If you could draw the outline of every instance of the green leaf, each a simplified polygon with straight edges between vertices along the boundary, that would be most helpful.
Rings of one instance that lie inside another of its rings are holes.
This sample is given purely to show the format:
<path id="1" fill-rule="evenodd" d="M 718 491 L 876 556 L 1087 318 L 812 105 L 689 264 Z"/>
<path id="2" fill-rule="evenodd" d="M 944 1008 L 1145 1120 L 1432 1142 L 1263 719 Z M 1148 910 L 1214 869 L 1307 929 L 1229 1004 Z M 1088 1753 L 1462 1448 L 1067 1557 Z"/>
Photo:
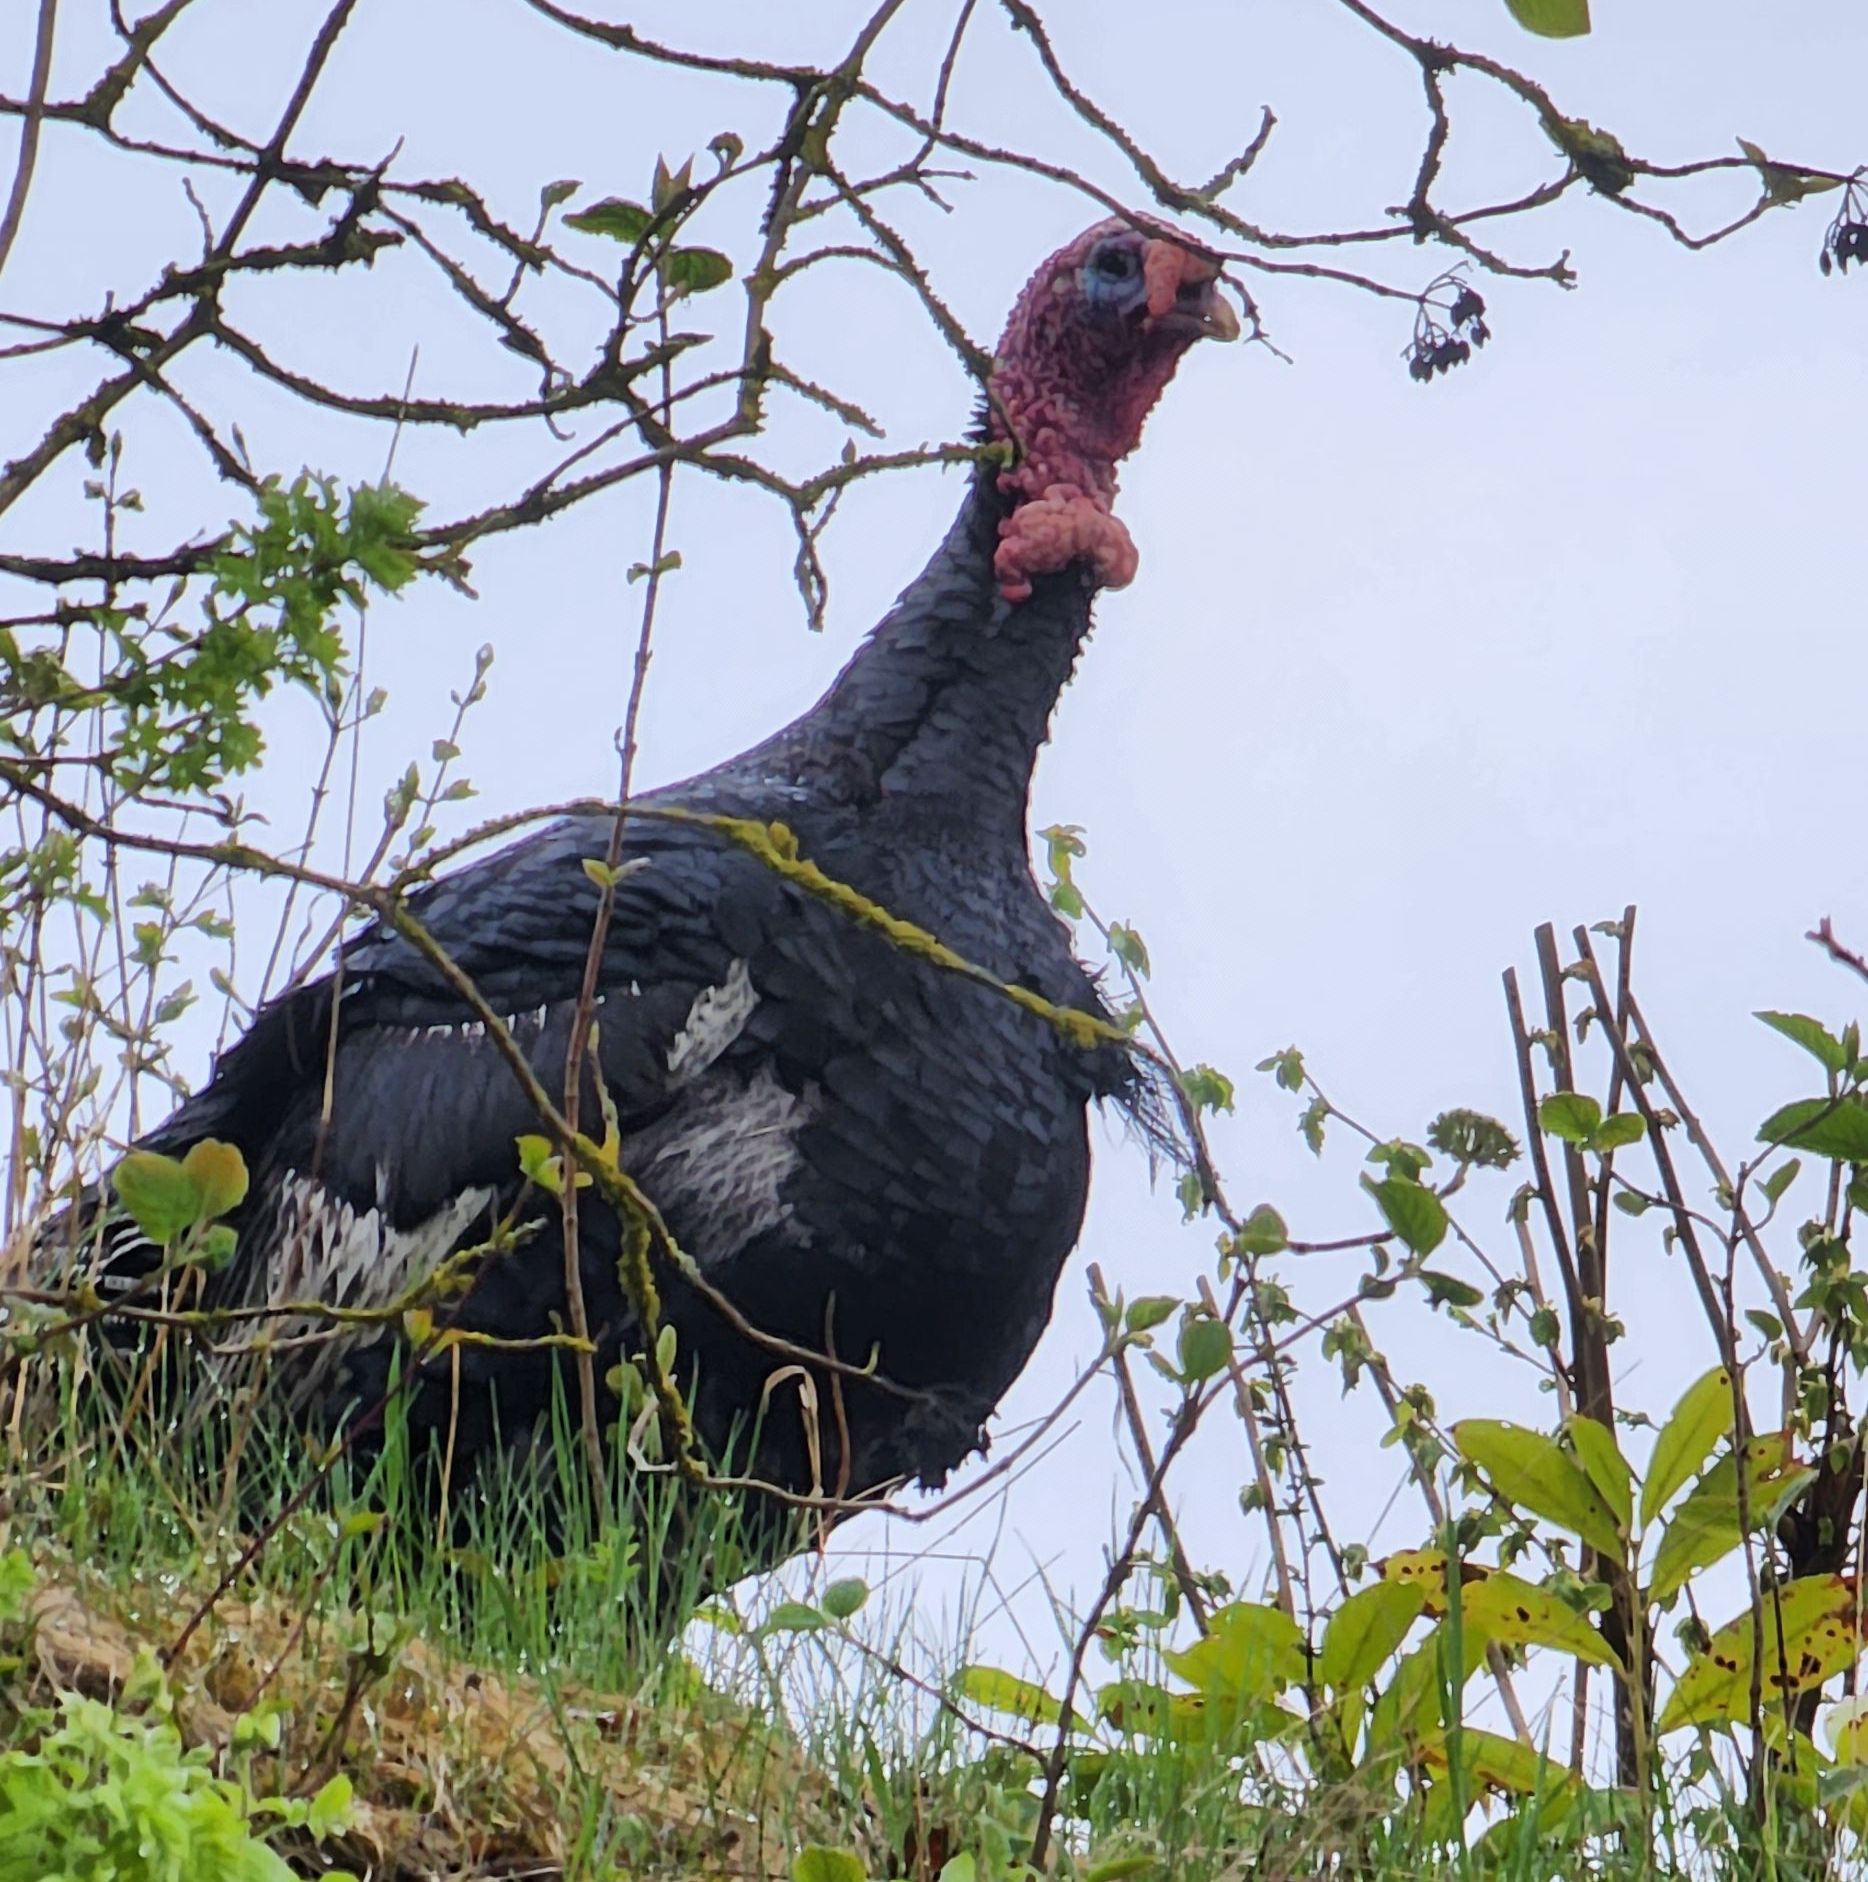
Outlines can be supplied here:
<path id="1" fill-rule="evenodd" d="M 1499 1169 L 1507 1168 L 1521 1154 L 1517 1141 L 1501 1122 L 1487 1115 L 1461 1107 L 1442 1113 L 1430 1125 L 1426 1136 L 1430 1147 L 1460 1164 Z"/>
<path id="2" fill-rule="evenodd" d="M 1418 1182 L 1392 1175 L 1377 1183 L 1363 1179 L 1389 1226 L 1411 1251 L 1418 1255 L 1430 1254 L 1444 1238 L 1448 1224 L 1445 1208 L 1437 1195 Z"/>
<path id="3" fill-rule="evenodd" d="M 977 1664 L 963 1667 L 954 1675 L 953 1688 L 958 1698 L 992 1710 L 1021 1718 L 1031 1723 L 1058 1724 L 1063 1716 L 1060 1704 L 1043 1686 L 996 1667 Z"/>
<path id="4" fill-rule="evenodd" d="M 1759 1129 L 1757 1140 L 1808 1152 L 1838 1161 L 1868 1164 L 1868 1109 L 1852 1098 L 1825 1097 L 1794 1102 L 1774 1113 Z"/>
<path id="5" fill-rule="evenodd" d="M 728 257 L 720 252 L 702 248 L 680 248 L 672 251 L 661 266 L 662 278 L 671 292 L 680 295 L 692 295 L 707 292 L 722 285 L 733 278 L 733 266 Z"/>
<path id="6" fill-rule="evenodd" d="M 1124 1329 L 1131 1333 L 1143 1333 L 1166 1321 L 1183 1303 L 1179 1297 L 1172 1295 L 1159 1295 L 1138 1298 L 1127 1307 L 1124 1318 Z"/>
<path id="7" fill-rule="evenodd" d="M 37 1575 L 24 1548 L 13 1547 L 0 1554 L 0 1623 L 12 1623 L 24 1617 L 28 1600 L 36 1584 Z"/>
<path id="8" fill-rule="evenodd" d="M 527 1133 L 515 1138 L 522 1175 L 533 1184 L 553 1195 L 562 1195 L 564 1185 L 561 1159 L 556 1155 L 551 1141 L 542 1135 Z"/>
<path id="9" fill-rule="evenodd" d="M 1683 1500 L 1661 1535 L 1651 1574 L 1651 1598 L 1658 1602 L 1667 1601 L 1694 1573 L 1724 1558 L 1742 1539 L 1736 1458 L 1729 1452 L 1710 1469 Z M 1789 1432 L 1757 1436 L 1745 1445 L 1746 1514 L 1753 1532 L 1770 1529 L 1783 1509 L 1816 1475 L 1794 1455 Z"/>
<path id="10" fill-rule="evenodd" d="M 1554 1094 L 1541 1102 L 1538 1111 L 1539 1124 L 1545 1132 L 1580 1148 L 1587 1145 L 1602 1120 L 1601 1108 L 1596 1100 L 1584 1094 L 1571 1092 Z"/>
<path id="11" fill-rule="evenodd" d="M 1182 1322 L 1178 1345 L 1178 1354 L 1181 1373 L 1187 1382 L 1197 1383 L 1215 1376 L 1226 1368 L 1232 1357 L 1234 1345 L 1231 1329 L 1222 1321 L 1207 1313 L 1190 1311 Z"/>
<path id="12" fill-rule="evenodd" d="M 1637 1112 L 1623 1112 L 1606 1117 L 1591 1135 L 1587 1146 L 1592 1150 L 1605 1153 L 1639 1142 L 1646 1134 L 1646 1120 Z"/>
<path id="13" fill-rule="evenodd" d="M 1566 1422 L 1565 1431 L 1576 1454 L 1591 1482 L 1609 1506 L 1624 1532 L 1633 1526 L 1633 1472 L 1622 1454 L 1610 1429 L 1592 1418 L 1575 1417 Z"/>
<path id="14" fill-rule="evenodd" d="M 1542 119 L 1544 129 L 1584 179 L 1595 189 L 1607 195 L 1620 195 L 1632 185 L 1636 176 L 1626 151 L 1617 138 L 1583 120 L 1551 115 Z"/>
<path id="15" fill-rule="evenodd" d="M 1736 1412 L 1731 1376 L 1724 1367 L 1716 1367 L 1697 1380 L 1681 1397 L 1657 1436 L 1640 1497 L 1640 1521 L 1643 1529 L 1734 1429 Z"/>
<path id="16" fill-rule="evenodd" d="M 1108 929 L 1108 946 L 1125 968 L 1140 978 L 1147 979 L 1151 971 L 1151 964 L 1144 941 L 1136 929 L 1120 922 L 1110 922 Z"/>
<path id="17" fill-rule="evenodd" d="M 1802 1168 L 1801 1159 L 1793 1157 L 1760 1181 L 1760 1187 L 1768 1202 L 1775 1205 L 1796 1179 Z"/>
<path id="18" fill-rule="evenodd" d="M 1425 1604 L 1427 1590 L 1423 1585 L 1383 1580 L 1359 1590 L 1343 1601 L 1324 1628 L 1318 1666 L 1320 1677 L 1333 1691 L 1344 1692 L 1363 1686 L 1396 1650 Z"/>
<path id="19" fill-rule="evenodd" d="M 788 1601 L 776 1605 L 758 1631 L 761 1636 L 790 1632 L 806 1632 L 820 1630 L 827 1624 L 827 1615 L 818 1608 L 807 1603 Z"/>
<path id="20" fill-rule="evenodd" d="M 1235 1088 L 1232 1080 L 1207 1064 L 1196 1064 L 1180 1073 L 1179 1083 L 1184 1094 L 1197 1110 L 1221 1111 L 1230 1112 L 1234 1109 Z"/>
<path id="21" fill-rule="evenodd" d="M 194 1224 L 200 1218 L 201 1198 L 198 1186 L 181 1161 L 154 1151 L 130 1151 L 118 1165 L 111 1180 L 118 1200 L 143 1234 L 156 1243 L 164 1245 Z"/>
<path id="22" fill-rule="evenodd" d="M 1440 1272 L 1423 1269 L 1418 1277 L 1426 1290 L 1430 1303 L 1435 1306 L 1445 1305 L 1461 1309 L 1470 1309 L 1481 1304 L 1485 1298 L 1483 1290 L 1466 1281 Z"/>
<path id="23" fill-rule="evenodd" d="M 197 1220 L 206 1221 L 229 1213 L 245 1199 L 249 1185 L 248 1172 L 241 1153 L 234 1145 L 210 1138 L 202 1140 L 191 1147 L 182 1161 L 182 1168 L 195 1185 L 198 1197 Z"/>
<path id="24" fill-rule="evenodd" d="M 1519 1510 L 1544 1517 L 1574 1532 L 1599 1552 L 1618 1561 L 1623 1553 L 1622 1538 L 1613 1513 L 1578 1462 L 1549 1436 L 1502 1420 L 1466 1419 L 1452 1427 L 1451 1435 L 1461 1456 L 1482 1470 L 1505 1501 Z"/>
<path id="25" fill-rule="evenodd" d="M 1266 1255 L 1279 1252 L 1288 1246 L 1288 1236 L 1285 1222 L 1277 1210 L 1262 1203 L 1247 1218 L 1230 1244 L 1234 1253 L 1245 1256 Z"/>
<path id="26" fill-rule="evenodd" d="M 230 1224 L 216 1223 L 208 1227 L 197 1237 L 190 1237 L 184 1251 L 184 1265 L 199 1267 L 213 1273 L 224 1271 L 234 1258 L 238 1248 L 238 1233 Z"/>
<path id="27" fill-rule="evenodd" d="M 867 1882 L 868 1872 L 862 1860 L 850 1850 L 813 1844 L 803 1847 L 794 1858 L 790 1868 L 791 1882 Z"/>
<path id="28" fill-rule="evenodd" d="M 608 237 L 633 247 L 642 240 L 654 223 L 654 214 L 643 205 L 617 198 L 606 198 L 584 210 L 565 216 L 564 225 L 579 231 Z"/>
<path id="29" fill-rule="evenodd" d="M 1295 1622 L 1276 1607 L 1253 1603 L 1235 1603 L 1212 1613 L 1207 1635 L 1183 1651 L 1167 1651 L 1163 1656 L 1171 1669 L 1205 1696 L 1233 1701 L 1268 1701 L 1303 1679 L 1305 1671 L 1304 1640 Z"/>
<path id="30" fill-rule="evenodd" d="M 852 1577 L 835 1580 L 826 1587 L 820 1599 L 821 1610 L 835 1620 L 847 1620 L 862 1608 L 869 1598 L 870 1589 L 864 1580 Z"/>
<path id="31" fill-rule="evenodd" d="M 1126 1878 L 1157 1873 L 1160 1867 L 1158 1858 L 1152 1855 L 1132 1854 L 1097 1862 L 1093 1857 L 1082 1871 L 1083 1882 L 1126 1882 Z M 946 1882 L 946 1873 L 943 1869 L 942 1882 Z"/>
<path id="32" fill-rule="evenodd" d="M 314 1839 L 322 1840 L 347 1829 L 351 1821 L 353 1805 L 353 1786 L 350 1777 L 340 1773 L 330 1778 L 309 1800 L 305 1826 Z"/>
<path id="33" fill-rule="evenodd" d="M 1848 1070 L 1849 1057 L 1841 1041 L 1815 1018 L 1802 1014 L 1766 1010 L 1754 1013 L 1754 1017 L 1800 1046 L 1818 1060 L 1826 1070 L 1840 1075 Z M 1755 147 L 1747 147 L 1747 154 L 1753 154 Z M 1753 160 L 1762 160 L 1760 152 Z"/>
<path id="34" fill-rule="evenodd" d="M 1772 162 L 1758 145 L 1741 138 L 1738 145 L 1758 171 L 1767 197 L 1775 205 L 1793 203 L 1808 195 L 1841 187 L 1839 178 L 1815 175 L 1787 166 Z"/>
<path id="35" fill-rule="evenodd" d="M 1509 10 L 1518 23 L 1532 33 L 1542 37 L 1559 38 L 1588 35 L 1591 27 L 1588 0 L 1505 0 Z"/>

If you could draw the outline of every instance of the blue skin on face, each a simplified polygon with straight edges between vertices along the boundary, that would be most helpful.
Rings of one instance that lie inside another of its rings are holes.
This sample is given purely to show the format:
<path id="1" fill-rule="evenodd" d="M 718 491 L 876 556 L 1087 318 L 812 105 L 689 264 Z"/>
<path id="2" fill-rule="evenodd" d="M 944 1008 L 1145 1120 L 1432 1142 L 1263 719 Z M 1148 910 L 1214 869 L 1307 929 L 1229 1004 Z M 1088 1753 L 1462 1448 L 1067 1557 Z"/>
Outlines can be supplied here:
<path id="1" fill-rule="evenodd" d="M 1087 302 L 1099 311 L 1126 315 L 1146 301 L 1146 287 L 1139 254 L 1134 243 L 1113 240 L 1099 245 L 1086 260 L 1080 271 L 1080 283 Z"/>

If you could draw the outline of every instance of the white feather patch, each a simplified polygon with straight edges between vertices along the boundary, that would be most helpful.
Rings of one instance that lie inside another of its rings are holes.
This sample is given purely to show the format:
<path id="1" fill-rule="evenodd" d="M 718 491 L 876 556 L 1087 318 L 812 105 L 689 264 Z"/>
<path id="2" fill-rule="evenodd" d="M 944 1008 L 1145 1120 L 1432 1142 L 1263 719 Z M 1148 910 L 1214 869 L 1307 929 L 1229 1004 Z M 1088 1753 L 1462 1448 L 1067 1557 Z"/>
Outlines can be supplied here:
<path id="1" fill-rule="evenodd" d="M 385 1308 L 444 1260 L 473 1221 L 492 1201 L 495 1191 L 485 1187 L 465 1189 L 424 1221 L 405 1231 L 392 1227 L 380 1206 L 357 1210 L 311 1177 L 288 1171 L 280 1190 L 274 1258 L 267 1276 L 266 1299 L 271 1306 L 304 1298 L 364 1309 Z M 379 1195 L 385 1186 L 379 1171 Z"/>
<path id="2" fill-rule="evenodd" d="M 714 1064 L 740 1034 L 760 998 L 751 983 L 748 961 L 740 959 L 734 961 L 721 985 L 705 989 L 695 997 L 684 1024 L 669 1047 L 667 1063 L 670 1080 L 675 1087 L 685 1085 Z"/>
<path id="3" fill-rule="evenodd" d="M 802 1163 L 796 1137 L 815 1111 L 811 1099 L 788 1091 L 767 1066 L 742 1085 L 730 1074 L 721 1073 L 665 1120 L 631 1144 L 631 1164 L 648 1191 L 680 1226 L 689 1250 L 705 1261 L 709 1254 L 728 1257 L 758 1235 L 786 1221 L 793 1211 L 781 1192 Z"/>

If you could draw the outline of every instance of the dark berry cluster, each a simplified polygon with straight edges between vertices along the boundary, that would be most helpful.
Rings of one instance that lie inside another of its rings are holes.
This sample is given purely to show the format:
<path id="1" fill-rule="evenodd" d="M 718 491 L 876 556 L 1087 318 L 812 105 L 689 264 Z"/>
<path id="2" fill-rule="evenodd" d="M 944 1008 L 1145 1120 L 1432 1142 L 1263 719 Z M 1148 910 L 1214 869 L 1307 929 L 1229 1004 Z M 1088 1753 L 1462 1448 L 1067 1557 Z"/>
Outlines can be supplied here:
<path id="1" fill-rule="evenodd" d="M 1469 361 L 1474 350 L 1483 347 L 1491 336 L 1484 318 L 1485 302 L 1470 285 L 1455 276 L 1439 279 L 1426 290 L 1419 303 L 1413 336 L 1404 353 L 1411 377 L 1422 384 Z M 1439 291 L 1451 291 L 1452 299 L 1444 307 L 1434 297 Z"/>
<path id="2" fill-rule="evenodd" d="M 1868 190 L 1858 180 L 1852 180 L 1845 186 L 1841 207 L 1826 231 L 1818 263 L 1825 277 L 1836 271 L 1845 272 L 1851 263 L 1858 263 L 1868 270 L 1868 200 Z"/>

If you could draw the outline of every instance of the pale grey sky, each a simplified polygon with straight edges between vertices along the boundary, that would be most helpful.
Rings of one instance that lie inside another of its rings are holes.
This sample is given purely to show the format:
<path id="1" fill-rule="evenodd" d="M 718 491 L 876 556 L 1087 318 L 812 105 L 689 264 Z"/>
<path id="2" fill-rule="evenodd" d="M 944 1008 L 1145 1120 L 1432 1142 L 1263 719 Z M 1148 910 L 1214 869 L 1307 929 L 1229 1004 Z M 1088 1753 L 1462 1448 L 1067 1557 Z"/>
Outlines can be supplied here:
<path id="1" fill-rule="evenodd" d="M 1808 1087 L 1798 1055 L 1748 1016 L 1766 1004 L 1847 1017 L 1857 993 L 1800 938 L 1821 914 L 1868 942 L 1861 839 L 1861 444 L 1868 281 L 1820 279 L 1815 256 L 1834 196 L 1776 212 L 1726 247 L 1690 256 L 1651 226 L 1584 197 L 1487 238 L 1529 264 L 1571 247 L 1581 287 L 1481 280 L 1496 340 L 1473 366 L 1423 389 L 1402 368 L 1411 310 L 1326 284 L 1247 277 L 1288 366 L 1262 348 L 1197 351 L 1152 422 L 1119 506 L 1143 554 L 1136 585 L 1111 596 L 1039 774 L 1034 821 L 1085 825 L 1087 892 L 1149 939 L 1157 1006 L 1179 1050 L 1239 1079 L 1239 1110 L 1213 1133 L 1235 1199 L 1275 1202 L 1300 1235 L 1336 1236 L 1373 1226 L 1346 1141 L 1316 1163 L 1255 1060 L 1296 1041 L 1334 1097 L 1381 1132 L 1416 1136 L 1449 1103 L 1517 1116 L 1498 970 L 1530 963 L 1529 931 L 1642 909 L 1638 972 L 1648 1014 L 1703 1115 L 1736 1157 L 1766 1110 Z M 770 134 L 775 100 L 617 59 L 553 30 L 516 0 L 363 0 L 295 150 L 388 154 L 404 176 L 467 173 L 519 224 L 553 178 L 639 196 L 658 151 L 676 160 L 724 129 Z M 1327 0 L 1161 0 L 1078 0 L 1049 9 L 1068 69 L 1181 177 L 1207 176 L 1273 107 L 1280 127 L 1233 206 L 1285 229 L 1375 224 L 1410 188 L 1425 120 L 1415 68 Z M 477 604 L 434 586 L 371 615 L 368 671 L 393 697 L 363 750 L 364 805 L 441 730 L 480 641 L 500 655 L 466 744 L 481 814 L 611 787 L 635 611 L 622 571 L 644 554 L 651 493 L 643 483 L 475 553 Z M 942 534 L 959 480 L 923 471 L 853 489 L 825 541 L 834 590 L 826 632 L 809 635 L 790 585 L 791 531 L 775 505 L 695 477 L 677 483 L 672 537 L 685 562 L 664 596 L 639 777 L 651 783 L 710 765 L 806 706 Z M 1519 34 L 1498 0 L 1396 7 L 1406 23 L 1512 59 L 1656 161 L 1729 153 L 1742 135 L 1785 157 L 1842 168 L 1868 157 L 1861 88 L 1868 23 L 1847 0 L 1768 10 L 1730 0 L 1598 0 L 1595 36 L 1559 46 Z M 0 308 L 55 316 L 140 288 L 196 227 L 173 172 L 129 172 L 86 137 L 53 126 Z M 393 258 L 338 288 L 264 282 L 243 303 L 294 363 L 363 390 L 398 389 L 417 345 L 416 391 L 525 396 L 528 369 L 488 347 L 418 269 Z M 879 413 L 897 445 L 955 435 L 972 397 L 955 359 L 876 270 L 824 271 L 786 310 L 779 335 L 794 364 Z M 1045 1345 L 1003 1409 L 1006 1424 L 1042 1412 L 1096 1342 L 1082 1281 L 1089 1260 L 1134 1294 L 1189 1287 L 1212 1246 L 1110 1127 L 1088 1227 Z M 934 280 L 976 337 L 990 341 L 1030 265 L 1098 212 L 1063 188 L 986 170 L 949 188 L 954 213 L 895 203 Z M 1132 1486 L 1112 1461 L 1111 1394 L 1097 1392 L 1071 1435 L 955 1546 L 981 1547 L 1000 1520 L 999 1574 L 1042 1562 L 1055 1588 L 1087 1599 Z M 166 62 L 203 102 L 253 133 L 268 129 L 320 8 L 204 0 L 167 41 Z M 1054 102 L 1025 43 L 984 5 L 954 81 L 954 124 L 1068 163 L 1139 204 L 1120 162 Z M 1624 1402 L 1658 1411 L 1713 1358 L 1655 1226 L 1625 1223 L 1615 1252 Z M 1444 1414 L 1550 1415 L 1529 1380 L 1409 1304 L 1375 1327 L 1402 1377 L 1428 1376 Z M 1340 1405 L 1332 1372 L 1312 1362 L 1304 1403 L 1342 1533 L 1366 1536 L 1401 1478 L 1367 1390 Z M 866 5 L 692 5 L 629 7 L 633 24 L 682 43 L 821 59 L 846 43 Z M 1458 79 L 1445 203 L 1497 200 L 1555 170 L 1530 115 Z M 495 496 L 553 453 L 543 436 L 497 443 L 407 432 L 395 475 L 445 516 Z M 1236 1510 L 1243 1447 L 1220 1419 L 1178 1481 L 1193 1553 L 1253 1589 L 1265 1548 Z M 171 415 L 136 408 L 128 472 L 150 501 L 136 547 L 229 513 Z M 237 414 L 258 464 L 377 475 L 382 441 L 269 396 L 241 394 Z M 949 0 L 911 0 L 873 66 L 890 88 L 920 98 L 954 14 Z M 96 361 L 56 356 L 0 379 L 10 449 L 89 380 Z M 306 714 L 282 702 L 255 799 L 291 828 L 305 787 Z M 75 540 L 76 468 L 0 524 L 0 546 Z M 78 90 L 98 65 L 102 7 L 65 0 L 54 94 Z M 793 467 L 833 456 L 839 428 L 775 403 L 771 448 Z M 1743 175 L 1693 184 L 1668 199 L 1704 228 L 1751 200 Z M 0 0 L 0 87 L 24 91 L 32 4 Z M 1461 1198 L 1461 1220 L 1503 1257 L 1511 1174 Z M 1354 1255 L 1289 1266 L 1298 1300 L 1320 1306 L 1352 1285 Z M 1364 256 L 1409 285 L 1443 264 L 1397 245 Z M 1420 1505 L 1404 1493 L 1374 1541 L 1422 1541 Z M 210 401 L 232 396 L 233 370 L 202 360 L 183 376 Z M 913 1571 L 927 1606 L 951 1596 L 958 1570 L 933 1562 Z M 849 1540 L 915 1550 L 930 1536 L 866 1526 Z M 731 289 L 695 305 L 694 325 L 732 322 Z M 1027 1588 L 1018 1612 L 1043 1627 L 1043 1595 Z"/>

